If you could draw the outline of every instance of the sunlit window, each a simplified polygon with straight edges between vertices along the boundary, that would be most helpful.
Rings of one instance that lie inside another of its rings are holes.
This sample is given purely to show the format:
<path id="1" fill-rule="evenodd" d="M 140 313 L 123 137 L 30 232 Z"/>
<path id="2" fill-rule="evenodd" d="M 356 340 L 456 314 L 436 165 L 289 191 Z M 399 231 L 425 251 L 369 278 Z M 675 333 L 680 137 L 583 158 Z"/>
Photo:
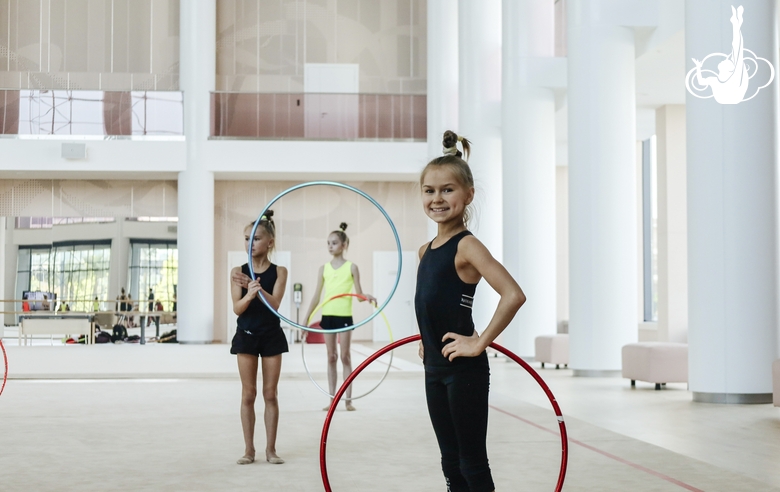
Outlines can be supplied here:
<path id="1" fill-rule="evenodd" d="M 95 296 L 100 301 L 105 301 L 108 297 L 111 245 L 110 240 L 105 242 L 84 244 L 72 243 L 54 244 L 54 281 L 53 290 L 61 301 L 74 311 L 92 311 Z M 102 309 L 106 308 L 105 303 L 101 302 Z"/>
<path id="2" fill-rule="evenodd" d="M 134 300 L 138 302 L 137 308 L 142 311 L 148 310 L 150 288 L 155 300 L 162 302 L 164 310 L 169 311 L 173 309 L 178 279 L 178 253 L 176 241 L 146 241 L 132 239 L 129 266 L 129 291 Z"/>
<path id="3" fill-rule="evenodd" d="M 73 311 L 92 311 L 95 296 L 100 300 L 103 309 L 108 295 L 111 241 L 84 243 L 75 242 L 63 243 L 56 243 L 52 246 L 32 246 L 19 248 L 16 291 L 17 299 L 21 299 L 24 291 L 52 292 L 56 295 L 57 302 L 52 308 L 67 307 Z"/>

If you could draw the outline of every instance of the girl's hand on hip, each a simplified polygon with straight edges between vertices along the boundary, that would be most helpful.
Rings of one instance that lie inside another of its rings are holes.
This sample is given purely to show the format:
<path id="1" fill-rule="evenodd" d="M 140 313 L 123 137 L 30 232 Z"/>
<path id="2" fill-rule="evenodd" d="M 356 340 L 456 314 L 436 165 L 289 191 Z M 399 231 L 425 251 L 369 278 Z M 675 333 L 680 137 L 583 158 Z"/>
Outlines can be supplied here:
<path id="1" fill-rule="evenodd" d="M 419 344 L 418 350 L 418 354 L 421 360 L 424 360 L 424 347 L 422 341 L 420 341 Z"/>
<path id="2" fill-rule="evenodd" d="M 462 335 L 449 332 L 443 336 L 442 341 L 452 340 L 443 347 L 442 352 L 444 357 L 451 361 L 458 357 L 475 357 L 481 354 L 483 350 L 479 346 L 479 336 L 475 331 L 472 335 L 467 337 Z"/>

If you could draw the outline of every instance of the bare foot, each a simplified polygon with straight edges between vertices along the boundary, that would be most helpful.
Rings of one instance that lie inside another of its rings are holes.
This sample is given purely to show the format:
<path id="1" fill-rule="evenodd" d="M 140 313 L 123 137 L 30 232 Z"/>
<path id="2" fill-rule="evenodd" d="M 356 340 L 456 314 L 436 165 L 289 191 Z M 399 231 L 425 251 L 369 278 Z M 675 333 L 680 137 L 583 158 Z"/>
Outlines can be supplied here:
<path id="1" fill-rule="evenodd" d="M 255 459 L 253 455 L 245 455 L 237 460 L 237 464 L 242 465 L 250 464 L 253 463 Z"/>
<path id="2" fill-rule="evenodd" d="M 330 410 L 330 406 L 332 405 L 332 401 L 331 399 L 331 403 L 327 406 L 323 408 L 323 411 L 327 411 L 326 412 Z"/>
<path id="3" fill-rule="evenodd" d="M 274 464 L 283 464 L 284 460 L 277 455 L 275 451 L 266 451 L 266 458 L 269 463 Z"/>
<path id="4" fill-rule="evenodd" d="M 354 411 L 357 409 L 352 405 L 353 404 L 349 401 L 346 402 L 346 407 L 347 411 Z"/>

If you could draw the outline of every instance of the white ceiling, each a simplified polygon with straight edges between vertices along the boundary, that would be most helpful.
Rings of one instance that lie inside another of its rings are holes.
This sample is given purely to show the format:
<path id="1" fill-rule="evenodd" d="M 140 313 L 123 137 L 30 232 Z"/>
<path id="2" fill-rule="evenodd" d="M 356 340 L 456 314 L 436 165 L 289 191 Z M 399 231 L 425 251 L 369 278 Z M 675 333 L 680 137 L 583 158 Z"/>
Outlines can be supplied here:
<path id="1" fill-rule="evenodd" d="M 661 44 L 650 49 L 636 59 L 636 87 L 637 107 L 657 108 L 667 104 L 685 104 L 685 91 L 684 80 L 686 72 L 684 30 L 680 30 L 669 37 Z"/>

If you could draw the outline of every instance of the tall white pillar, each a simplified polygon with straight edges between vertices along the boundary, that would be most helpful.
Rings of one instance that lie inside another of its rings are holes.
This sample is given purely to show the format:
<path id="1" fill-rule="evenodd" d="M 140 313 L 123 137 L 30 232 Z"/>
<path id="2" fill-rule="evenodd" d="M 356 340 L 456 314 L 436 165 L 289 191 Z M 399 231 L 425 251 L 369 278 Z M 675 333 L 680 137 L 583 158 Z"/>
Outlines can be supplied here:
<path id="1" fill-rule="evenodd" d="M 7 226 L 7 217 L 0 217 L 0 278 L 5 280 L 0 281 L 0 299 L 14 299 L 16 294 L 10 294 L 15 290 L 6 290 L 7 279 L 6 270 L 13 273 L 7 276 L 16 279 L 16 270 L 12 270 L 6 266 L 7 236 L 6 230 Z M 13 311 L 17 309 L 15 303 L 0 303 L 0 307 L 4 311 Z M 2 328 L 0 328 L 0 338 L 2 335 Z M 6 296 L 6 292 L 8 292 L 9 296 Z"/>
<path id="2" fill-rule="evenodd" d="M 120 295 L 122 289 L 129 293 L 128 273 L 130 262 L 129 256 L 130 246 L 129 238 L 124 234 L 124 221 L 117 220 L 113 229 L 113 234 L 111 246 L 109 280 L 108 299 L 114 299 Z M 114 304 L 108 304 L 108 309 L 114 309 Z"/>
<path id="3" fill-rule="evenodd" d="M 178 247 L 179 275 L 177 291 L 178 308 L 177 337 L 180 342 L 191 343 L 208 343 L 213 340 L 214 304 L 214 175 L 208 170 L 201 151 L 208 138 L 210 119 L 210 92 L 215 89 L 216 58 L 216 0 L 188 0 L 180 4 L 180 86 L 184 94 L 184 125 L 187 153 L 187 170 L 179 174 L 178 189 Z"/>
<path id="4" fill-rule="evenodd" d="M 16 287 L 18 266 L 18 245 L 14 243 L 15 225 L 15 220 L 11 219 L 5 223 L 6 227 L 4 236 L 3 245 L 4 256 L 3 260 L 5 272 L 9 272 L 9 274 L 3 276 L 4 294 L 3 299 L 18 299 Z M 6 314 L 3 318 L 5 324 L 12 325 L 17 323 L 16 315 L 12 314 Z M 6 311 L 21 310 L 21 303 L 6 303 L 4 307 Z"/>
<path id="5" fill-rule="evenodd" d="M 776 71 L 774 83 L 758 92 L 753 99 L 736 104 L 721 104 L 712 98 L 700 99 L 690 94 L 686 96 L 688 196 L 689 339 L 689 384 L 694 401 L 720 403 L 770 403 L 772 399 L 771 363 L 778 355 L 777 131 L 778 84 Z M 721 0 L 686 0 L 686 68 L 693 68 L 692 57 L 700 61 L 710 53 L 732 53 L 732 6 L 738 4 Z M 745 47 L 778 69 L 777 6 L 774 0 L 757 1 L 745 0 L 741 34 Z M 748 97 L 769 80 L 770 70 L 761 60 L 744 97 Z"/>
<path id="6" fill-rule="evenodd" d="M 688 315 L 687 223 L 685 121 L 685 105 L 666 105 L 656 110 L 657 180 L 658 217 L 657 221 L 658 281 L 658 341 L 663 341 L 683 343 L 687 342 Z"/>
<path id="7" fill-rule="evenodd" d="M 502 140 L 504 221 L 503 225 L 504 265 L 517 280 L 532 301 L 522 308 L 502 338 L 504 345 L 522 356 L 533 356 L 535 336 L 556 333 L 556 235 L 555 94 L 542 78 L 540 72 L 548 72 L 555 61 L 554 56 L 554 2 L 547 0 L 503 0 L 502 26 Z"/>
<path id="8" fill-rule="evenodd" d="M 429 160 L 442 155 L 442 136 L 445 130 L 457 131 L 458 123 L 458 4 L 449 0 L 428 0 L 427 5 L 427 134 Z M 437 224 L 428 219 L 429 240 L 437 235 Z"/>
<path id="9" fill-rule="evenodd" d="M 637 239 L 635 147 L 636 135 L 634 31 L 615 21 L 618 13 L 610 17 L 611 10 L 602 7 L 619 7 L 618 3 L 582 0 L 567 3 L 568 97 L 570 288 L 570 365 L 576 376 L 598 376 L 618 374 L 621 367 L 621 346 L 637 341 Z"/>
<path id="10" fill-rule="evenodd" d="M 468 160 L 476 182 L 475 215 L 469 227 L 499 261 L 503 259 L 503 220 L 501 138 L 501 13 L 502 7 L 501 0 L 459 0 L 459 44 L 459 129 L 458 134 L 473 140 L 473 155 Z M 491 319 L 498 301 L 498 296 L 484 280 L 477 289 L 473 311 L 475 323 L 478 330 L 483 330 Z"/>

